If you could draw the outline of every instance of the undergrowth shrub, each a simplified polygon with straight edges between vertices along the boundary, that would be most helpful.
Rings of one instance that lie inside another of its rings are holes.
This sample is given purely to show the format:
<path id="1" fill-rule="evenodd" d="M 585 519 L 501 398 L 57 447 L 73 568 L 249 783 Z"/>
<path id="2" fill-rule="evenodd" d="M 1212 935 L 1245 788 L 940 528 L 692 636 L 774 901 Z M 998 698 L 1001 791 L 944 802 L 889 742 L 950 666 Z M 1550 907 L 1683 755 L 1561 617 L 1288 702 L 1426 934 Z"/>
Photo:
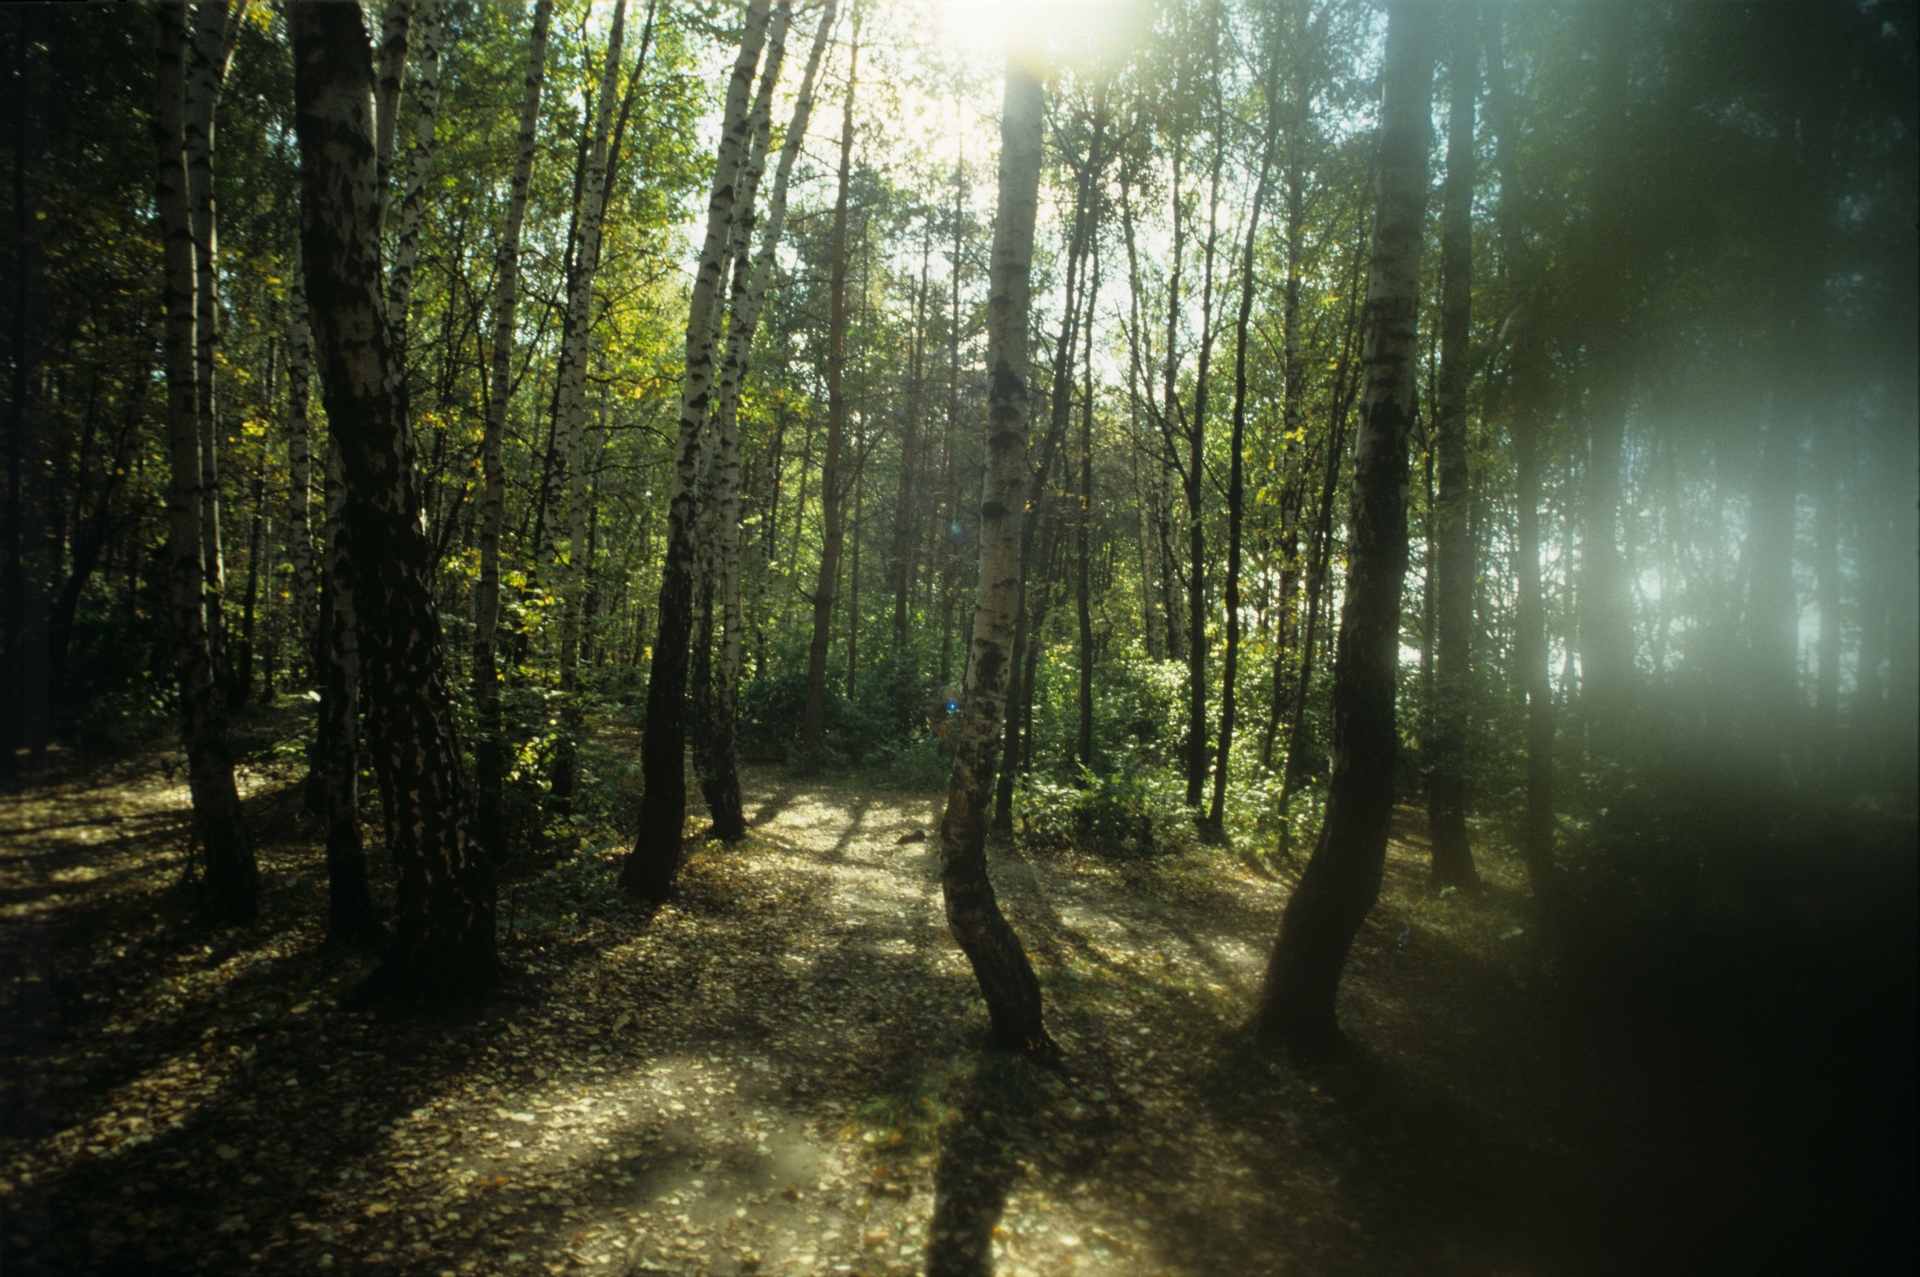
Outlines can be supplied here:
<path id="1" fill-rule="evenodd" d="M 1084 788 L 1036 773 L 1017 780 L 1013 807 L 1018 838 L 1031 846 L 1054 848 L 1073 847 L 1101 854 L 1128 857 L 1170 853 L 1185 849 L 1195 841 L 1192 812 L 1183 805 L 1184 788 L 1178 777 L 1166 772 L 1130 770 L 1103 776 L 1083 775 Z"/>

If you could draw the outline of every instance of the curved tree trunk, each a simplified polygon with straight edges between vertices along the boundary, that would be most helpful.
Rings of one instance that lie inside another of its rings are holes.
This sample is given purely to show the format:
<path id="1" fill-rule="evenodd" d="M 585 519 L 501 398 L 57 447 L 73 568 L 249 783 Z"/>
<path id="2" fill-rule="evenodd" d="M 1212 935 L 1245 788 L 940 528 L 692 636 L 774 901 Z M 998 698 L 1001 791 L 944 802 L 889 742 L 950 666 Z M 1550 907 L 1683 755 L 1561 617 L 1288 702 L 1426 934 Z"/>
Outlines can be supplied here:
<path id="1" fill-rule="evenodd" d="M 1336 650 L 1333 696 L 1333 766 L 1321 839 L 1287 905 L 1261 990 L 1256 1029 L 1262 1040 L 1311 1050 L 1338 1042 L 1335 1006 L 1341 973 L 1354 937 L 1379 894 L 1391 816 L 1396 743 L 1395 700 L 1402 592 L 1407 558 L 1406 503 L 1409 433 L 1415 410 L 1420 260 L 1427 187 L 1432 68 L 1431 11 L 1413 0 L 1398 0 L 1390 6 L 1384 66 L 1377 200 L 1363 344 L 1366 379 L 1361 401 L 1350 515 L 1348 580 Z"/>
<path id="2" fill-rule="evenodd" d="M 1031 405 L 1027 361 L 1031 264 L 1041 162 L 1044 95 L 1038 68 L 1012 55 L 1008 56 L 988 316 L 987 478 L 980 512 L 978 593 L 947 803 L 941 824 L 942 884 L 949 931 L 966 954 L 985 997 L 995 1040 L 1005 1046 L 1047 1056 L 1057 1051 L 1044 1026 L 1040 987 L 1017 935 L 1000 912 L 987 871 L 985 849 L 990 800 L 1006 705 L 1013 617 L 1019 594 L 1019 539 L 1028 481 L 1026 454 Z"/>
<path id="3" fill-rule="evenodd" d="M 1472 225 L 1477 47 L 1474 6 L 1457 0 L 1446 20 L 1450 29 L 1448 141 L 1441 230 L 1442 301 L 1437 403 L 1433 431 L 1439 483 L 1435 508 L 1435 638 L 1433 729 L 1423 751 L 1429 761 L 1428 796 L 1433 881 L 1440 886 L 1468 887 L 1478 884 L 1466 822 L 1466 764 L 1468 711 L 1472 688 L 1470 648 L 1473 624 L 1474 548 L 1469 526 L 1470 483 L 1466 440 L 1471 318 Z"/>
<path id="4" fill-rule="evenodd" d="M 375 150 L 370 107 L 374 85 L 372 51 L 357 7 L 313 4 L 289 10 L 295 66 L 296 122 L 302 165 L 304 250 L 313 333 L 332 438 L 340 448 L 344 483 L 342 572 L 355 604 L 370 753 L 381 788 L 388 846 L 397 870 L 396 936 L 386 959 L 360 994 L 451 1001 L 486 994 L 499 986 L 492 869 L 467 837 L 467 802 L 432 584 L 434 556 L 425 531 L 406 400 L 386 328 L 379 265 Z"/>
<path id="5" fill-rule="evenodd" d="M 242 819 L 223 702 L 214 669 L 208 613 L 217 602 L 208 591 L 202 530 L 204 470 L 202 463 L 196 335 L 195 241 L 186 155 L 185 71 L 187 44 L 185 5 L 166 3 L 154 7 L 156 35 L 155 100 L 152 122 L 157 162 L 157 202 L 163 234 L 167 432 L 170 469 L 169 502 L 170 615 L 196 833 L 204 853 L 203 909 L 213 921 L 249 921 L 258 907 L 258 876 L 253 847 Z"/>
<path id="6" fill-rule="evenodd" d="M 496 652 L 500 596 L 500 544 L 504 520 L 505 480 L 501 450 L 513 387 L 511 367 L 519 275 L 519 250 L 533 163 L 553 0 L 539 0 L 534 11 L 524 75 L 516 163 L 511 179 L 509 204 L 496 275 L 489 392 L 481 451 L 483 483 L 479 530 L 480 576 L 474 600 L 475 626 L 472 677 L 479 726 L 474 740 L 477 780 L 475 840 L 492 861 L 504 860 L 507 850 L 504 802 L 506 747 Z"/>
<path id="7" fill-rule="evenodd" d="M 564 582 L 559 665 L 563 723 L 552 766 L 548 808 L 557 817 L 571 814 L 577 769 L 578 739 L 583 729 L 578 673 L 583 607 L 589 564 L 586 521 L 587 481 L 585 472 L 586 388 L 592 318 L 592 291 L 604 225 L 607 190 L 608 154 L 624 33 L 625 0 L 617 0 L 598 93 L 593 137 L 583 189 L 579 245 L 570 284 L 556 430 L 562 438 L 568 480 L 568 562 Z"/>
<path id="8" fill-rule="evenodd" d="M 731 73 L 701 255 L 693 286 L 686 337 L 686 366 L 669 504 L 668 535 L 658 606 L 659 624 L 649 675 L 647 722 L 643 742 L 644 789 L 633 850 L 620 876 L 622 888 L 643 900 L 662 902 L 671 891 L 679 868 L 686 800 L 684 710 L 693 600 L 694 502 L 699 454 L 708 424 L 715 371 L 715 318 L 731 229 L 735 189 L 750 141 L 748 101 L 769 19 L 769 0 L 750 0 L 742 45 Z"/>

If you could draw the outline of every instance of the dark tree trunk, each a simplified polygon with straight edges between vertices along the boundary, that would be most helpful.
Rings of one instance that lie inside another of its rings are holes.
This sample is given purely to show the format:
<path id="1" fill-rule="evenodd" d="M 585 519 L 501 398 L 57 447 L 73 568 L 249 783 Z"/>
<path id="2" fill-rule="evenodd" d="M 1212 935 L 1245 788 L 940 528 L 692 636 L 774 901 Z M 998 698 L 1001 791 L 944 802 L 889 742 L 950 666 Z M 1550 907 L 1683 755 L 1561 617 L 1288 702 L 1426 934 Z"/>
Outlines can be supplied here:
<path id="1" fill-rule="evenodd" d="M 1470 646 L 1473 622 L 1474 549 L 1467 517 L 1470 500 L 1466 434 L 1471 295 L 1475 107 L 1478 47 L 1475 6 L 1457 0 L 1446 19 L 1450 29 L 1448 141 L 1441 230 L 1442 287 L 1439 384 L 1433 432 L 1439 487 L 1433 513 L 1435 529 L 1433 729 L 1422 742 L 1426 757 L 1433 882 L 1443 886 L 1469 887 L 1478 884 L 1466 822 L 1466 753 L 1472 682 Z"/>
<path id="2" fill-rule="evenodd" d="M 421 522 L 422 503 L 405 393 L 388 341 L 380 276 L 375 151 L 368 105 L 373 89 L 372 48 L 356 7 L 317 5 L 292 8 L 297 130 L 302 162 L 305 283 L 330 430 L 340 449 L 343 477 L 343 574 L 355 603 L 370 750 L 383 797 L 387 844 L 398 872 L 396 936 L 386 959 L 361 994 L 445 1001 L 483 995 L 498 987 L 501 976 L 494 931 L 495 891 L 490 862 L 467 837 L 468 803 L 454 728 L 439 622 L 432 595 L 433 553 Z"/>
<path id="3" fill-rule="evenodd" d="M 54 676 L 60 648 L 49 631 L 47 600 L 50 555 L 45 424 L 41 407 L 41 364 L 47 300 L 38 185 L 49 99 L 45 74 L 47 10 L 36 5 L 17 10 L 14 61 L 12 196 L 16 237 L 10 338 L 12 363 L 7 430 L 7 487 L 4 581 L 0 589 L 0 779 L 41 769 L 52 732 L 52 690 L 61 684 Z"/>
<path id="4" fill-rule="evenodd" d="M 847 414 L 843 384 L 847 322 L 845 302 L 846 270 L 846 235 L 853 135 L 853 109 L 858 57 L 858 14 L 844 100 L 837 188 L 831 233 L 827 378 L 829 425 L 821 474 L 822 552 L 812 599 L 812 620 L 801 749 L 803 767 L 812 771 L 820 766 L 824 732 L 825 681 L 844 534 L 841 505 L 846 485 L 840 474 Z"/>
<path id="5" fill-rule="evenodd" d="M 1278 128 L 1279 97 L 1275 81 L 1279 52 L 1275 39 L 1267 49 L 1267 81 L 1268 121 L 1259 174 L 1249 216 L 1241 274 L 1241 292 L 1235 332 L 1235 372 L 1229 448 L 1228 523 L 1228 554 L 1225 579 L 1226 643 L 1223 654 L 1220 722 L 1209 810 L 1200 826 L 1203 836 L 1218 843 L 1226 840 L 1224 805 L 1237 707 L 1236 688 L 1241 633 L 1240 588 L 1244 502 L 1244 443 L 1247 401 L 1246 352 L 1254 295 L 1254 256 L 1262 207 L 1266 194 Z"/>
<path id="6" fill-rule="evenodd" d="M 320 692 L 317 728 L 311 756 L 310 795 L 324 823 L 329 895 L 327 945 L 336 948 L 375 944 L 386 935 L 376 916 L 359 825 L 360 663 L 352 594 L 342 575 L 344 476 L 339 445 L 330 442 L 325 459 L 325 495 L 320 593 L 313 660 Z"/>
<path id="7" fill-rule="evenodd" d="M 1359 306 L 1366 241 L 1363 234 L 1356 241 L 1340 355 L 1335 374 L 1326 463 L 1309 553 L 1306 616 L 1279 801 L 1281 823 L 1278 850 L 1283 859 L 1291 856 L 1291 800 L 1306 776 L 1310 749 L 1305 717 L 1312 689 L 1319 616 L 1331 554 L 1333 514 L 1346 435 L 1346 422 L 1357 387 L 1352 380 L 1352 356 Z"/>
<path id="8" fill-rule="evenodd" d="M 1511 435 L 1516 471 L 1516 609 L 1513 659 L 1527 710 L 1525 792 L 1520 848 L 1535 898 L 1550 907 L 1558 900 L 1554 861 L 1553 760 L 1555 725 L 1541 569 L 1542 534 L 1540 525 L 1541 469 L 1539 418 L 1546 391 L 1544 358 L 1536 323 L 1525 315 L 1530 279 L 1519 213 L 1520 186 L 1515 151 L 1511 104 L 1497 24 L 1491 18 L 1484 27 L 1489 119 L 1495 135 L 1495 157 L 1499 183 L 1497 222 L 1502 264 L 1510 292 L 1521 307 L 1511 360 Z"/>
<path id="9" fill-rule="evenodd" d="M 1389 7 L 1374 234 L 1363 340 L 1365 373 L 1351 498 L 1348 581 L 1336 651 L 1333 696 L 1333 767 L 1321 839 L 1288 903 L 1262 988 L 1256 1028 L 1263 1041 L 1311 1050 L 1332 1046 L 1340 1038 L 1334 1004 L 1351 944 L 1380 890 L 1392 809 L 1396 739 L 1395 690 L 1403 583 L 1407 559 L 1406 502 L 1409 432 L 1415 409 L 1419 271 L 1427 187 L 1432 72 L 1431 11 L 1426 5 L 1399 0 Z"/>
<path id="10" fill-rule="evenodd" d="M 1079 449 L 1078 506 L 1075 536 L 1075 597 L 1078 632 L 1078 713 L 1076 759 L 1083 775 L 1094 771 L 1093 679 L 1095 652 L 1090 593 L 1090 542 L 1093 494 L 1092 440 L 1094 409 L 1093 353 L 1091 340 L 1084 344 L 1083 392 Z M 1099 264 L 1096 251 L 1086 303 L 1086 324 L 1091 334 L 1100 284 Z"/>

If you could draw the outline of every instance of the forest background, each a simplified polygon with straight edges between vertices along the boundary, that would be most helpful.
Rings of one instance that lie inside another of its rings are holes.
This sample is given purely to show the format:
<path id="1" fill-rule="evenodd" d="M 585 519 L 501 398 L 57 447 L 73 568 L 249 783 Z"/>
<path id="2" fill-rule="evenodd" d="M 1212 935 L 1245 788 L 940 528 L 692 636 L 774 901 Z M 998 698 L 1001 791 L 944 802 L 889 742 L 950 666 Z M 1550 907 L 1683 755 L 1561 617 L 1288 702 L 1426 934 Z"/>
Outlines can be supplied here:
<path id="1" fill-rule="evenodd" d="M 1915 20 L 1910 4 L 1453 6 L 1434 22 L 1433 186 L 1423 223 L 1404 602 L 1398 624 L 1397 790 L 1427 803 L 1439 885 L 1472 886 L 1476 844 L 1511 848 L 1582 962 L 1687 983 L 1849 948 L 1852 922 L 1912 860 L 1920 649 L 1916 508 Z M 976 591 L 1001 40 L 1029 15 L 997 5 L 760 7 L 761 44 L 785 39 L 785 73 L 747 93 L 724 69 L 756 42 L 731 5 L 503 6 L 397 4 L 377 12 L 378 251 L 427 559 L 415 567 L 442 644 L 456 798 L 488 858 L 530 866 L 649 827 L 639 749 L 676 554 L 686 552 L 693 764 L 722 835 L 736 758 L 930 788 L 949 776 Z M 1385 18 L 1370 4 L 1173 3 L 1036 9 L 1049 70 L 1029 349 L 1033 407 L 1005 735 L 992 816 L 1016 837 L 1138 856 L 1204 839 L 1283 864 L 1311 848 L 1325 805 L 1334 637 L 1344 603 Z M 358 756 L 359 644 L 344 575 L 348 473 L 318 388 L 301 256 L 301 161 L 288 13 L 259 3 L 181 13 L 182 203 L 196 247 L 193 438 L 169 398 L 167 186 L 155 203 L 156 33 L 172 8 L 10 9 L 8 385 L 1 767 L 30 776 L 54 744 L 109 750 L 185 716 L 202 854 L 192 877 L 212 917 L 246 917 L 257 894 L 246 834 L 217 796 L 225 717 L 311 702 L 311 724 L 281 745 L 313 760 L 309 804 L 327 820 L 335 937 L 375 935 L 360 830 L 391 843 L 356 792 L 382 746 Z M 696 457 L 683 447 L 701 270 L 717 263 L 712 344 L 756 309 Z M 762 171 L 759 221 L 702 246 L 700 215 L 727 164 Z M 197 563 L 201 675 L 183 654 L 182 555 Z M 671 889 L 672 865 L 627 884 L 643 897 Z M 738 418 L 730 471 L 719 419 Z"/>

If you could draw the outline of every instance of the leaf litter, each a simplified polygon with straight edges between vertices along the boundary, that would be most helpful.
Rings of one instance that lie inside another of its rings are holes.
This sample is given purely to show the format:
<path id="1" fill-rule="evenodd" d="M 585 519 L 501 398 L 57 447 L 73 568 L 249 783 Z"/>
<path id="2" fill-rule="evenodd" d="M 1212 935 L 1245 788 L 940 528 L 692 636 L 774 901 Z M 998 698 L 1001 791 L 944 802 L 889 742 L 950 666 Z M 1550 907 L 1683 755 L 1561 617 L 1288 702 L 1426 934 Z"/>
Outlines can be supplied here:
<path id="1" fill-rule="evenodd" d="M 153 753 L 108 764 L 68 762 L 47 784 L 5 795 L 5 1132 L 0 1148 L 1 1253 L 12 1271 L 286 1272 L 872 1274 L 991 1270 L 1010 1274 L 1433 1271 L 1512 1252 L 1566 1194 L 1599 1189 L 1552 1123 L 1556 1100 L 1519 1103 L 1551 1046 L 1519 1031 L 1496 1059 L 1481 1049 L 1488 1016 L 1518 1026 L 1530 1013 L 1521 979 L 1490 998 L 1481 963 L 1525 951 L 1511 911 L 1424 896 L 1411 852 L 1396 848 L 1388 900 L 1362 935 L 1342 1012 L 1374 1064 L 1319 1074 L 1258 1057 L 1240 1035 L 1287 888 L 1218 851 L 1144 862 L 994 848 L 994 880 L 1033 957 L 1067 1064 L 1048 1072 L 984 1048 L 986 1016 L 964 959 L 945 934 L 938 884 L 937 795 L 805 786 L 771 772 L 747 775 L 751 835 L 739 845 L 697 844 L 676 900 L 647 917 L 618 896 L 619 847 L 588 848 L 502 890 L 501 951 L 518 976 L 512 996 L 466 1014 L 381 1016 L 336 1009 L 370 958 L 321 951 L 325 883 L 316 830 L 298 814 L 293 764 L 271 755 L 242 778 L 269 893 L 255 927 L 197 930 L 177 885 L 187 859 L 179 765 Z"/>

